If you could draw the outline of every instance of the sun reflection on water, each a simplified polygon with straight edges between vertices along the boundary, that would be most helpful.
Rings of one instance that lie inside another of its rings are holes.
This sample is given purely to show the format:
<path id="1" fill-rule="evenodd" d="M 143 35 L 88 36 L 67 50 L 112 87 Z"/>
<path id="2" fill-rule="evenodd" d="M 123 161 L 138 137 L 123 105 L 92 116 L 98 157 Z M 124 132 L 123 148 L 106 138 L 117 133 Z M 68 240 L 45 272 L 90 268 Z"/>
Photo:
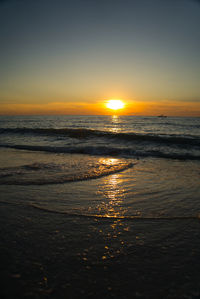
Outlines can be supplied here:
<path id="1" fill-rule="evenodd" d="M 101 247 L 95 245 L 95 246 L 87 248 L 87 253 L 86 251 L 82 253 L 82 258 L 85 263 L 95 264 L 97 263 L 104 266 L 105 272 L 109 265 L 110 261 L 114 259 L 119 258 L 126 255 L 127 249 L 129 245 L 126 240 L 126 237 L 129 232 L 129 228 L 130 222 L 124 221 L 124 217 L 127 212 L 126 208 L 124 207 L 124 203 L 126 196 L 126 191 L 123 185 L 123 173 L 114 173 L 101 179 L 98 192 L 103 198 L 97 207 L 96 216 L 97 216 L 94 221 L 93 230 L 95 237 L 102 245 Z M 111 167 L 117 163 L 122 163 L 121 159 L 110 158 L 101 158 L 100 162 L 107 165 Z M 102 221 L 101 216 L 105 219 Z"/>
<path id="2" fill-rule="evenodd" d="M 100 164 L 112 166 L 113 165 L 119 164 L 120 162 L 120 160 L 116 158 L 100 158 L 99 161 Z"/>
<path id="3" fill-rule="evenodd" d="M 112 126 L 111 131 L 115 133 L 117 133 L 121 131 L 120 122 L 119 116 L 115 115 L 112 115 L 112 120 L 111 118 Z"/>
<path id="4" fill-rule="evenodd" d="M 123 203 L 125 199 L 125 189 L 123 188 L 122 175 L 119 173 L 117 173 L 104 178 L 104 184 L 101 185 L 101 189 L 100 192 L 104 195 L 104 199 L 98 207 L 99 214 L 103 215 L 105 217 L 109 218 L 109 225 L 104 227 L 104 230 L 100 229 L 99 233 L 104 243 L 104 248 L 101 253 L 101 259 L 103 263 L 111 259 L 115 258 L 124 254 L 124 251 L 127 245 L 124 239 L 124 233 L 129 231 L 129 223 L 124 222 L 123 218 L 126 211 L 124 207 L 123 208 Z"/>
<path id="5" fill-rule="evenodd" d="M 122 186 L 121 185 L 122 181 L 120 180 L 121 175 L 117 173 L 118 174 L 113 174 L 108 177 L 104 177 L 104 185 L 102 185 L 102 189 L 98 192 L 102 194 L 103 194 L 104 200 L 99 204 L 98 209 L 99 214 L 103 215 L 105 217 L 123 217 L 124 212 L 125 212 L 123 208 L 122 209 L 122 205 L 124 198 L 124 190 Z M 115 161 L 110 161 L 111 165 Z M 112 160 L 117 160 L 115 159 L 109 159 Z"/>

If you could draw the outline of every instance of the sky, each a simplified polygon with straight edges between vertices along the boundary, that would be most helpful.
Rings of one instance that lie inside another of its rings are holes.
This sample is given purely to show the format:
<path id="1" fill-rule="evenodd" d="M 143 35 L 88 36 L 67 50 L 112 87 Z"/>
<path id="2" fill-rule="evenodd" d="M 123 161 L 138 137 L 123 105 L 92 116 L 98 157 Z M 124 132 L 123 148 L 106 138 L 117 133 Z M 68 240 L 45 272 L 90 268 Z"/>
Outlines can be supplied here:
<path id="1" fill-rule="evenodd" d="M 105 103 L 110 99 L 121 99 L 125 104 L 125 108 L 118 113 L 132 115 L 156 115 L 163 114 L 175 116 L 200 116 L 200 1 L 195 0 L 48 0 L 0 0 L 0 114 L 111 114 Z"/>

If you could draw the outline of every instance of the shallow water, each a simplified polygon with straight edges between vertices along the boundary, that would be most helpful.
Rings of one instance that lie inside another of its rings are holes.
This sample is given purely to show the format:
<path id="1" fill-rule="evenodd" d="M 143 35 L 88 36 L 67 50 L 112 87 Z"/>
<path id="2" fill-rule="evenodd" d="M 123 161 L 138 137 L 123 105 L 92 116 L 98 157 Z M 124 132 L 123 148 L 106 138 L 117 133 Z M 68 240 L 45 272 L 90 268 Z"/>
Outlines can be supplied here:
<path id="1" fill-rule="evenodd" d="M 139 160 L 134 159 L 112 158 L 95 156 L 43 153 L 36 153 L 29 151 L 10 150 L 1 150 L 3 160 L 1 163 L 1 176 L 0 181 L 1 201 L 5 202 L 13 202 L 23 205 L 29 205 L 52 212 L 59 212 L 73 215 L 126 218 L 136 217 L 145 218 L 155 218 L 198 217 L 200 209 L 199 168 L 200 164 L 199 161 L 183 161 L 159 159 L 152 158 Z M 15 161 L 14 166 L 12 161 Z"/>

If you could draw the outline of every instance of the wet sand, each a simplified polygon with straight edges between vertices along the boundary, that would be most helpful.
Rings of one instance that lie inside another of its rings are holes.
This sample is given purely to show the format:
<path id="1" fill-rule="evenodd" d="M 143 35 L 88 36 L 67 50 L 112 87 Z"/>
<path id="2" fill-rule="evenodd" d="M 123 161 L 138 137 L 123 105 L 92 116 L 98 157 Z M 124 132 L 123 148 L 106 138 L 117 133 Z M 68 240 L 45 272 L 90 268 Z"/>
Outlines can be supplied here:
<path id="1" fill-rule="evenodd" d="M 200 223 L 198 219 L 156 220 L 128 220 L 104 219 L 81 217 L 75 217 L 41 211 L 30 207 L 0 203 L 0 229 L 1 247 L 0 252 L 1 274 L 1 298 L 155 298 L 199 298 L 200 292 L 199 274 L 200 270 Z"/>

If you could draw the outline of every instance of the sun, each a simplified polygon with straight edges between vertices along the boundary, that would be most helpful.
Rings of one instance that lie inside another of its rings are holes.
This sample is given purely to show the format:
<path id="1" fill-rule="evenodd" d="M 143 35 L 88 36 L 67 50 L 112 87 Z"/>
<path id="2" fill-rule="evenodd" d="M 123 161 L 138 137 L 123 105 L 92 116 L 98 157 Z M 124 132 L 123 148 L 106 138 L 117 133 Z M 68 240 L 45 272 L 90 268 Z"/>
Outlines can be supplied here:
<path id="1" fill-rule="evenodd" d="M 106 103 L 106 107 L 110 109 L 115 110 L 123 109 L 125 105 L 123 102 L 124 101 L 118 100 L 110 100 Z"/>

